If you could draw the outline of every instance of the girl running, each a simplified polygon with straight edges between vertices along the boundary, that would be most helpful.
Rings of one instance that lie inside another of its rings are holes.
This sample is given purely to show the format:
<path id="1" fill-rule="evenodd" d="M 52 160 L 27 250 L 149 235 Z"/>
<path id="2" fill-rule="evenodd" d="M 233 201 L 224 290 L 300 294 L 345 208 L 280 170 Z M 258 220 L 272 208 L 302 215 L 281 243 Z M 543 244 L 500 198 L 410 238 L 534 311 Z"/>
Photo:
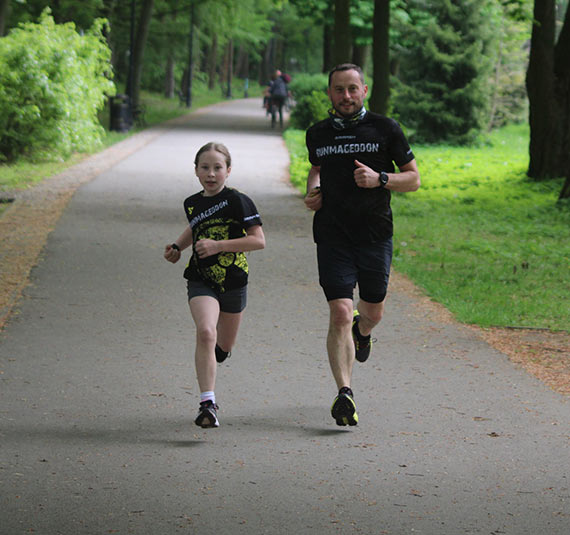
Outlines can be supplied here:
<path id="1" fill-rule="evenodd" d="M 231 170 L 231 155 L 223 144 L 210 142 L 198 150 L 195 159 L 195 172 L 203 190 L 185 199 L 184 208 L 189 224 L 175 242 L 166 246 L 164 256 L 167 261 L 175 263 L 180 259 L 182 251 L 192 245 L 192 255 L 184 273 L 187 283 L 190 310 L 196 329 L 195 365 L 200 392 L 200 407 L 194 423 L 202 428 L 219 427 L 215 394 L 216 362 L 221 363 L 229 356 L 236 339 L 246 301 L 248 276 L 248 265 L 245 252 L 265 248 L 265 240 L 260 216 L 252 200 L 244 194 L 225 185 Z"/>

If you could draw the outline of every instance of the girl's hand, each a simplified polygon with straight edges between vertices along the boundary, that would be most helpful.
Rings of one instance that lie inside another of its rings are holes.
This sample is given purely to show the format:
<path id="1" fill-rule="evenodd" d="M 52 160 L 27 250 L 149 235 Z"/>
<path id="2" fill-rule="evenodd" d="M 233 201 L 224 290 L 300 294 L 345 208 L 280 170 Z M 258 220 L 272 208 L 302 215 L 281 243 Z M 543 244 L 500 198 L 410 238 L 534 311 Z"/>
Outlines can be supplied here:
<path id="1" fill-rule="evenodd" d="M 177 250 L 173 248 L 171 244 L 168 244 L 165 248 L 164 254 L 164 258 L 168 261 L 172 263 L 176 263 L 180 258 L 181 254 L 180 250 Z"/>
<path id="2" fill-rule="evenodd" d="M 312 210 L 317 211 L 321 208 L 322 204 L 322 194 L 319 187 L 315 187 L 307 193 L 306 198 L 305 196 L 304 202 L 307 207 Z"/>
<path id="3" fill-rule="evenodd" d="M 219 241 L 208 239 L 200 239 L 195 244 L 195 250 L 199 258 L 206 258 L 215 254 L 222 252 L 221 242 Z"/>

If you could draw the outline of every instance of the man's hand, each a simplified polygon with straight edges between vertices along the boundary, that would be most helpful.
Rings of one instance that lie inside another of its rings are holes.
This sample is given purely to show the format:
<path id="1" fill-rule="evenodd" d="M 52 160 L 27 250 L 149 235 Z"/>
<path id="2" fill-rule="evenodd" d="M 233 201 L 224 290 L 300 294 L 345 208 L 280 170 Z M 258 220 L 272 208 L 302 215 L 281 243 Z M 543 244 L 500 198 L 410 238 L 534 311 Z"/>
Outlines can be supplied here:
<path id="1" fill-rule="evenodd" d="M 379 173 L 378 173 L 369 167 L 363 164 L 357 160 L 354 161 L 356 168 L 354 174 L 354 178 L 356 183 L 358 187 L 365 188 L 375 188 L 379 187 Z"/>
<path id="2" fill-rule="evenodd" d="M 321 208 L 322 204 L 322 194 L 319 187 L 315 187 L 308 192 L 304 200 L 305 205 L 312 210 L 317 211 Z"/>

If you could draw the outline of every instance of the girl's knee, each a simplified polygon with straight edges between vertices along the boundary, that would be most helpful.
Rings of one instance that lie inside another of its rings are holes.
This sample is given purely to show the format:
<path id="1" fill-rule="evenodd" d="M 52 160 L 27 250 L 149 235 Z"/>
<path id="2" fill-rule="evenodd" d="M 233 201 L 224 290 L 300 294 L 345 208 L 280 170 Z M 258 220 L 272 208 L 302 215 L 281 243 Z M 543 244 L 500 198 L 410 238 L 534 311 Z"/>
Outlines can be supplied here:
<path id="1" fill-rule="evenodd" d="M 200 344 L 209 345 L 214 345 L 216 341 L 216 327 L 207 325 L 197 326 L 196 333 L 197 340 Z"/>

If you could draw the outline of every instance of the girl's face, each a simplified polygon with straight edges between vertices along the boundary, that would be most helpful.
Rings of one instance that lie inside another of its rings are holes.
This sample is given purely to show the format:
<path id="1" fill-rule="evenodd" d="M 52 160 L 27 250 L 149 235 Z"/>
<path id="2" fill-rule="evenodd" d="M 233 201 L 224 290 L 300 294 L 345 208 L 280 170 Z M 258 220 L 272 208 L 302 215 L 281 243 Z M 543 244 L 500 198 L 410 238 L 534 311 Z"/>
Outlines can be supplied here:
<path id="1" fill-rule="evenodd" d="M 204 196 L 213 196 L 219 193 L 223 188 L 226 180 L 230 174 L 231 168 L 227 166 L 224 155 L 214 150 L 210 150 L 201 154 L 198 161 L 198 164 L 195 168 L 196 175 L 204 189 Z"/>

